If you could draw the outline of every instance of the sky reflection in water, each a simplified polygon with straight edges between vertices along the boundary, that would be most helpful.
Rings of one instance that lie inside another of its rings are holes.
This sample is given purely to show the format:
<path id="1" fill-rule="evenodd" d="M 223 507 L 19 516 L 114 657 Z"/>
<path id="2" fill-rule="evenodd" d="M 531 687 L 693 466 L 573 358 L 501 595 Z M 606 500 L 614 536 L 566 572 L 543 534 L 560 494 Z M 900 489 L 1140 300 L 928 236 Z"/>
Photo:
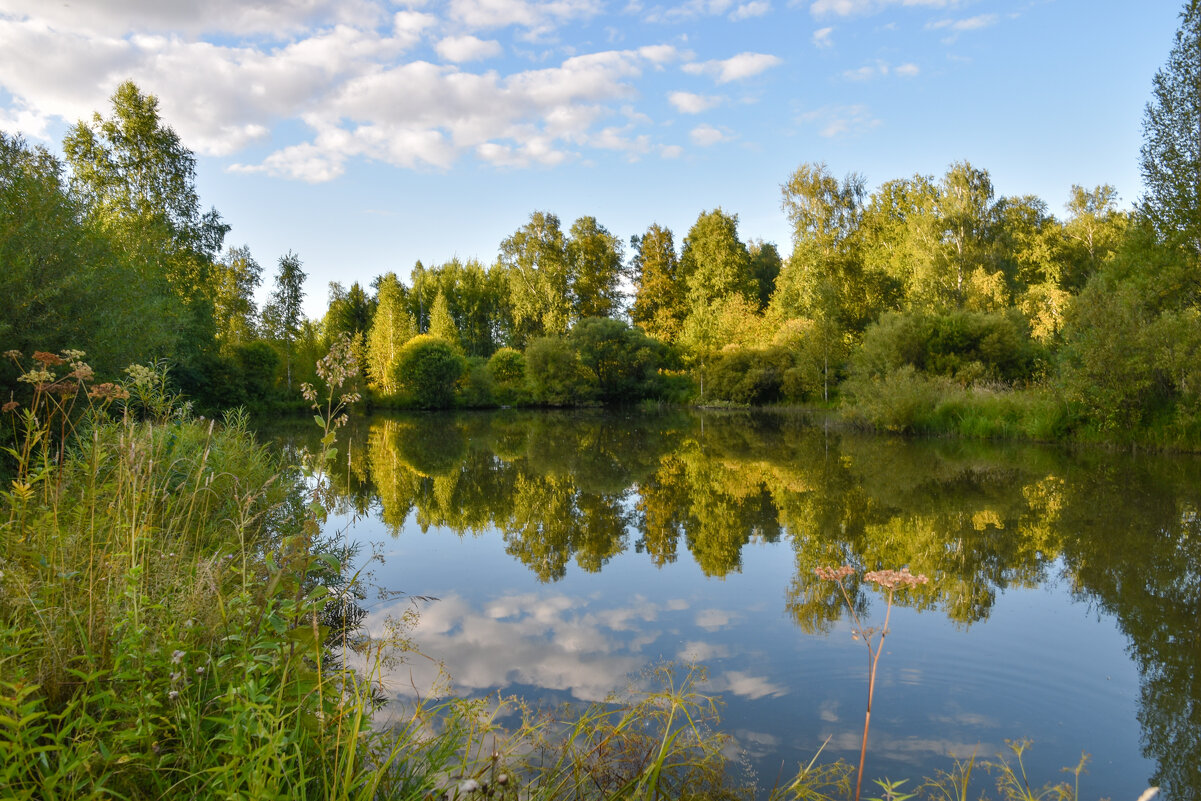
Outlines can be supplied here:
<path id="1" fill-rule="evenodd" d="M 1167 784 L 1173 798 L 1197 798 L 1199 738 L 1191 729 L 1196 697 L 1198 583 L 1198 460 L 1067 453 L 1045 448 L 993 447 L 961 442 L 913 442 L 833 434 L 790 415 L 611 415 L 599 413 L 373 417 L 348 432 L 352 471 L 338 481 L 345 506 L 334 527 L 358 515 L 352 537 L 380 543 L 387 561 L 374 569 L 379 585 L 440 599 L 423 606 L 413 637 L 425 653 L 444 664 L 459 695 L 514 692 L 545 702 L 601 700 L 650 662 L 695 660 L 709 667 L 708 689 L 724 698 L 723 721 L 767 785 L 809 759 L 829 736 L 824 756 L 857 758 L 866 688 L 866 650 L 851 635 L 838 599 L 812 568 L 847 561 L 867 568 L 907 566 L 933 579 L 895 609 L 877 684 L 868 775 L 917 778 L 950 767 L 950 756 L 993 758 L 1012 737 L 1036 740 L 1026 764 L 1038 782 L 1058 781 L 1084 750 L 1093 756 L 1082 785 L 1083 797 L 1135 797 L 1153 780 Z M 434 662 L 414 658 L 391 676 L 397 698 L 426 690 L 438 676 Z M 376 632 L 410 601 L 374 606 L 367 625 Z M 855 601 L 878 624 L 883 599 L 858 586 Z"/>

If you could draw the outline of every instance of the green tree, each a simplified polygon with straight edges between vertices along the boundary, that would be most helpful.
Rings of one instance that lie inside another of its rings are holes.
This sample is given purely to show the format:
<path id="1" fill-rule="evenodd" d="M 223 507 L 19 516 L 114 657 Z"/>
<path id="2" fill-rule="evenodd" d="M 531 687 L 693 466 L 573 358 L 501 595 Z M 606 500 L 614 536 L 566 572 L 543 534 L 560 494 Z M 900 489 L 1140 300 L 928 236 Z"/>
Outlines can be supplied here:
<path id="1" fill-rule="evenodd" d="M 370 329 L 375 310 L 375 302 L 357 281 L 347 290 L 338 282 L 331 282 L 329 286 L 329 303 L 323 321 L 323 332 L 327 341 L 332 343 L 346 333 L 353 337 L 366 334 Z"/>
<path id="2" fill-rule="evenodd" d="M 454 403 L 455 386 L 466 370 L 466 361 L 450 343 L 429 335 L 419 335 L 412 338 L 402 349 L 395 368 L 394 378 L 400 388 L 411 395 L 415 404 L 421 409 L 451 408 Z"/>
<path id="3" fill-rule="evenodd" d="M 261 282 L 262 268 L 253 258 L 247 246 L 229 248 L 223 258 L 213 266 L 213 300 L 217 339 L 223 353 L 229 355 L 239 346 L 249 342 L 255 338 L 258 313 L 253 294 Z"/>
<path id="4" fill-rule="evenodd" d="M 514 345 L 522 346 L 533 337 L 565 333 L 573 320 L 573 304 L 570 294 L 571 284 L 570 261 L 558 217 L 547 212 L 533 212 L 529 222 L 501 243 L 498 263 L 508 278 L 509 311 L 512 325 L 510 336 Z"/>
<path id="5" fill-rule="evenodd" d="M 294 252 L 290 251 L 279 259 L 274 288 L 263 310 L 263 326 L 279 344 L 283 350 L 287 388 L 291 392 L 295 346 L 303 322 L 302 307 L 304 292 L 303 285 L 307 276 L 302 269 L 302 262 Z"/>
<path id="6" fill-rule="evenodd" d="M 662 359 L 662 346 L 625 322 L 608 318 L 584 318 L 576 324 L 568 336 L 568 341 L 576 351 L 580 364 L 589 375 L 600 400 L 607 403 L 630 402 L 640 400 L 652 392 L 655 378 Z"/>
<path id="7" fill-rule="evenodd" d="M 766 309 L 775 290 L 776 281 L 783 267 L 782 259 L 775 244 L 758 240 L 753 240 L 747 243 L 751 271 L 755 278 L 758 286 L 758 298 L 760 311 Z"/>
<path id="8" fill-rule="evenodd" d="M 135 84 L 128 81 L 120 85 L 112 97 L 113 115 L 109 119 L 94 113 L 91 123 L 77 122 L 64 139 L 63 150 L 71 170 L 71 187 L 89 214 L 108 232 L 117 246 L 165 277 L 179 303 L 181 345 L 201 349 L 212 338 L 211 269 L 229 228 L 214 209 L 202 213 L 195 185 L 195 158 L 172 129 L 160 120 L 157 97 L 142 94 Z"/>
<path id="9" fill-rule="evenodd" d="M 68 347 L 87 350 L 89 363 L 101 372 L 110 374 L 132 362 L 170 352 L 176 341 L 169 310 L 175 303 L 162 275 L 142 272 L 137 264 L 124 259 L 105 234 L 85 216 L 77 201 L 69 196 L 61 178 L 62 165 L 43 148 L 30 149 L 23 140 L 0 133 L 0 341 L 5 349 L 58 351 Z M 0 366 L 0 381 L 10 368 Z"/>
<path id="10" fill-rule="evenodd" d="M 611 317 L 618 311 L 620 304 L 619 282 L 622 276 L 623 251 L 621 242 L 591 216 L 585 216 L 576 220 L 570 229 L 567 250 L 571 278 L 575 320 L 590 317 Z"/>
<path id="11" fill-rule="evenodd" d="M 1090 277 L 1099 271 L 1117 252 L 1128 229 L 1130 215 L 1117 209 L 1117 191 L 1112 185 L 1099 185 L 1090 190 L 1074 184 L 1071 189 L 1071 197 L 1066 206 L 1068 217 L 1063 226 L 1063 234 L 1066 239 L 1065 270 L 1061 280 L 1062 287 L 1069 292 L 1078 293 Z"/>
<path id="12" fill-rule="evenodd" d="M 940 237 L 937 262 L 940 268 L 937 287 L 931 288 L 937 302 L 949 308 L 972 308 L 990 310 L 1008 298 L 998 298 L 991 247 L 996 216 L 993 186 L 988 171 L 977 169 L 967 162 L 957 162 L 950 167 L 940 183 L 937 203 Z"/>
<path id="13" fill-rule="evenodd" d="M 686 295 L 671 230 L 653 223 L 642 236 L 632 238 L 631 245 L 634 249 L 632 269 L 636 292 L 634 302 L 630 312 L 631 319 L 651 336 L 665 342 L 674 342 L 678 336 L 686 313 Z"/>
<path id="14" fill-rule="evenodd" d="M 398 388 L 393 371 L 401 349 L 415 333 L 415 327 L 406 307 L 404 289 L 395 273 L 389 272 L 379 278 L 376 297 L 376 311 L 367 339 L 367 374 L 376 388 L 384 394 L 394 394 Z"/>
<path id="15" fill-rule="evenodd" d="M 715 324 L 723 304 L 728 301 L 744 301 L 758 307 L 758 283 L 750 269 L 750 260 L 746 245 L 738 238 L 737 217 L 717 209 L 700 214 L 684 241 L 680 261 L 680 272 L 685 281 L 688 316 L 684 320 L 685 343 L 697 350 L 713 350 L 723 344 Z"/>
<path id="16" fill-rule="evenodd" d="M 448 342 L 457 347 L 459 346 L 459 335 L 455 322 L 450 313 L 446 292 L 438 291 L 430 317 L 429 334 L 434 337 Z"/>
<path id="17" fill-rule="evenodd" d="M 1194 258 L 1201 256 L 1201 196 L 1197 193 L 1201 182 L 1201 4 L 1196 0 L 1187 0 L 1167 63 L 1156 74 L 1153 80 L 1153 95 L 1145 110 L 1140 165 L 1146 191 L 1137 208 L 1151 223 L 1161 239 L 1182 248 Z"/>

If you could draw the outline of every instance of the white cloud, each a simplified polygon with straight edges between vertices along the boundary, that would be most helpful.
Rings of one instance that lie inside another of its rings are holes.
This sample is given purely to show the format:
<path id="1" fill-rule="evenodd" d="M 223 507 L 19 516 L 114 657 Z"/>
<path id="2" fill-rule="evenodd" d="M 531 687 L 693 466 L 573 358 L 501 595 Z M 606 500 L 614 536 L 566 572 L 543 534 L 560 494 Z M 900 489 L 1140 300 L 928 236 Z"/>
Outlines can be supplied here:
<path id="1" fill-rule="evenodd" d="M 709 147 L 729 140 L 730 137 L 722 131 L 708 124 L 703 124 L 692 129 L 689 135 L 692 142 L 697 145 L 703 147 Z"/>
<path id="2" fill-rule="evenodd" d="M 957 5 L 960 0 L 814 0 L 810 7 L 810 12 L 815 16 L 833 15 L 846 17 L 873 14 L 891 6 L 945 8 Z"/>
<path id="3" fill-rule="evenodd" d="M 439 56 L 445 60 L 458 63 L 486 59 L 500 55 L 503 51 L 501 44 L 494 40 L 483 40 L 471 35 L 444 38 L 435 45 L 435 49 Z"/>
<path id="4" fill-rule="evenodd" d="M 704 74 L 713 76 L 717 83 L 721 84 L 752 77 L 783 63 L 782 59 L 774 55 L 748 52 L 744 52 L 728 59 L 689 63 L 682 66 L 685 72 L 696 75 Z"/>
<path id="5" fill-rule="evenodd" d="M 765 0 L 754 0 L 739 5 L 728 17 L 734 21 L 740 21 L 765 15 L 770 11 L 771 7 L 770 3 Z"/>
<path id="6" fill-rule="evenodd" d="M 677 111 L 687 114 L 696 114 L 701 113 L 722 103 L 724 98 L 720 96 L 709 96 L 679 91 L 669 93 L 668 100 Z"/>
<path id="7" fill-rule="evenodd" d="M 548 2 L 535 2 L 531 0 L 449 0 L 448 15 L 450 20 L 469 29 L 491 29 L 515 26 L 524 28 L 534 37 L 546 36 L 563 23 L 578 19 L 586 19 L 599 13 L 602 9 L 599 0 L 552 0 Z"/>
<path id="8" fill-rule="evenodd" d="M 846 80 L 857 81 L 864 81 L 893 74 L 903 77 L 914 77 L 919 74 L 920 70 L 915 64 L 911 63 L 902 64 L 894 68 L 886 62 L 878 61 L 873 65 L 865 65 L 857 69 L 844 71 L 841 76 Z"/>
<path id="9" fill-rule="evenodd" d="M 644 18 L 646 22 L 657 23 L 663 22 L 676 23 L 699 17 L 725 14 L 734 4 L 734 0 L 689 0 L 671 7 L 656 6 L 646 13 Z M 642 10 L 640 4 L 635 11 L 636 14 Z"/>
<path id="10" fill-rule="evenodd" d="M 683 153 L 683 148 L 678 145 L 665 145 L 660 148 L 659 153 L 662 158 L 667 159 L 674 159 L 680 157 Z"/>
<path id="11" fill-rule="evenodd" d="M 821 136 L 829 138 L 846 134 L 857 134 L 880 125 L 880 120 L 872 116 L 870 111 L 865 105 L 850 105 L 848 106 L 828 106 L 801 114 L 799 120 L 802 124 L 815 126 Z"/>
<path id="12" fill-rule="evenodd" d="M 981 14 L 973 17 L 955 20 L 951 19 L 944 19 L 928 23 L 926 27 L 933 30 L 948 29 L 957 33 L 978 30 L 991 26 L 999 20 L 998 14 Z"/>
<path id="13" fill-rule="evenodd" d="M 812 36 L 812 42 L 814 46 L 820 49 L 824 49 L 833 46 L 833 42 L 831 38 L 834 28 L 832 27 L 825 27 L 815 31 Z"/>

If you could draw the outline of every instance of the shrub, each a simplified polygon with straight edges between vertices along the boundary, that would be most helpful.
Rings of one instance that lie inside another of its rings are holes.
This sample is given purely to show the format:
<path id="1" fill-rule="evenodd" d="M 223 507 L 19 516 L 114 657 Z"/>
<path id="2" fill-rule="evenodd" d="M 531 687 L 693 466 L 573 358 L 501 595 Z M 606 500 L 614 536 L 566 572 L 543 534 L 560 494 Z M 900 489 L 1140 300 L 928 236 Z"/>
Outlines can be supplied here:
<path id="1" fill-rule="evenodd" d="M 605 403 L 634 402 L 654 393 L 657 373 L 663 361 L 663 348 L 661 344 L 621 321 L 608 318 L 587 318 L 578 322 L 568 335 L 567 341 L 575 350 L 581 365 L 596 389 L 596 396 Z"/>
<path id="2" fill-rule="evenodd" d="M 486 369 L 491 379 L 494 400 L 501 405 L 515 405 L 525 402 L 529 396 L 526 390 L 526 358 L 520 351 L 506 346 L 495 351 L 487 362 Z"/>
<path id="3" fill-rule="evenodd" d="M 466 361 L 449 342 L 427 335 L 419 335 L 409 340 L 400 352 L 394 370 L 394 379 L 400 388 L 410 395 L 417 408 L 450 408 L 454 403 L 456 384 L 467 369 Z"/>
<path id="4" fill-rule="evenodd" d="M 704 367 L 705 393 L 708 398 L 746 404 L 764 404 L 780 400 L 786 372 L 793 367 L 792 355 L 785 349 L 778 347 L 763 349 L 731 349 L 715 353 Z"/>
<path id="5" fill-rule="evenodd" d="M 596 396 L 597 388 L 595 380 L 585 369 L 573 347 L 562 337 L 545 337 L 532 340 L 525 353 L 527 378 L 534 400 L 540 403 L 551 405 L 567 405 L 584 403 Z"/>

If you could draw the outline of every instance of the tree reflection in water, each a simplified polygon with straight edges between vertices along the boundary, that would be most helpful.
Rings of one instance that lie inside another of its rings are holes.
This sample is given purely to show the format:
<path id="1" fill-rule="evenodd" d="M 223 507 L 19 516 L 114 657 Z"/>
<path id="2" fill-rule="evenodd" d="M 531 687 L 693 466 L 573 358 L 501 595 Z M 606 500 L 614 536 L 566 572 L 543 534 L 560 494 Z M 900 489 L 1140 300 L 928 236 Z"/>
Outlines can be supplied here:
<path id="1" fill-rule="evenodd" d="M 439 526 L 471 537 L 496 529 L 503 535 L 506 551 L 546 583 L 561 579 L 573 563 L 583 571 L 599 571 L 615 555 L 632 550 L 661 567 L 688 554 L 708 577 L 740 571 L 743 550 L 751 541 L 789 542 L 796 564 L 785 600 L 787 611 L 804 632 L 829 631 L 842 615 L 840 604 L 815 578 L 815 567 L 848 563 L 863 571 L 903 565 L 932 579 L 906 596 L 907 606 L 937 611 L 964 628 L 988 617 L 999 593 L 1010 587 L 1033 587 L 1062 576 L 1078 598 L 1115 617 L 1141 675 L 1140 710 L 1144 751 L 1159 766 L 1156 778 L 1171 799 L 1197 798 L 1201 787 L 1201 500 L 1200 464 L 1195 457 L 1157 457 L 941 440 L 920 442 L 830 432 L 795 414 L 615 414 L 598 412 L 561 413 L 429 414 L 355 421 L 339 447 L 353 455 L 350 470 L 333 478 L 348 508 L 361 512 L 378 502 L 380 519 L 395 533 L 411 518 L 424 530 Z M 862 587 L 851 582 L 852 603 L 863 613 L 870 604 Z"/>

